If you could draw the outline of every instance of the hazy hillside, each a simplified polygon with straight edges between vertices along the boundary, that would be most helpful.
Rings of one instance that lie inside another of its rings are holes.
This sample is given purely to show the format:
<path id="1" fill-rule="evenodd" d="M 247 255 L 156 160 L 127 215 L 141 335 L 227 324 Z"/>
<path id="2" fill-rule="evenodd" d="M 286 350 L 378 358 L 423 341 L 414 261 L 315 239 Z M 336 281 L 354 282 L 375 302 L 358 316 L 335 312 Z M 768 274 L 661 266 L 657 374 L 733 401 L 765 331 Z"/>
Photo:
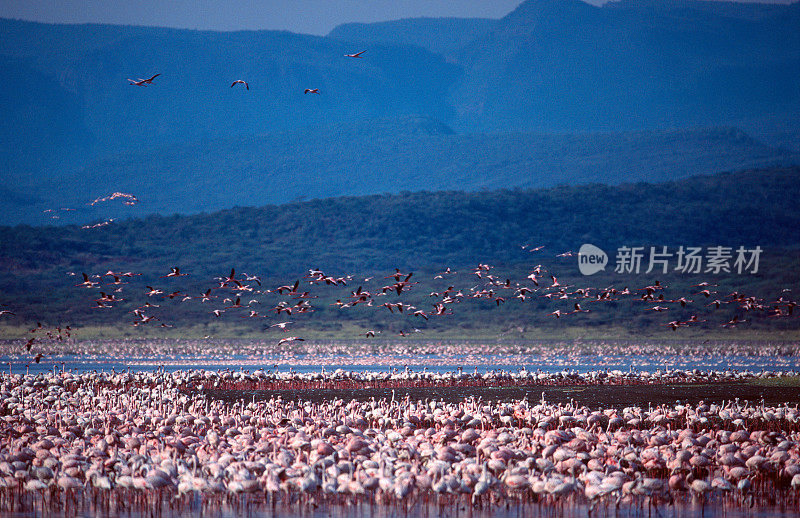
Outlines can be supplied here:
<path id="1" fill-rule="evenodd" d="M 121 150 L 190 142 L 204 138 L 261 133 L 325 122 L 423 113 L 446 120 L 452 112 L 442 100 L 459 71 L 442 58 L 421 48 L 374 45 L 370 50 L 370 59 L 356 60 L 342 56 L 354 50 L 352 45 L 338 40 L 275 31 L 222 33 L 133 27 L 55 26 L 2 19 L 0 23 L 0 54 L 4 72 L 17 81 L 4 84 L 0 98 L 16 128 L 14 132 L 24 144 L 24 135 L 52 135 L 55 144 L 67 144 L 66 139 L 80 141 L 91 155 L 101 155 Z M 126 78 L 148 77 L 161 73 L 150 87 L 130 86 Z M 75 121 L 71 131 L 52 131 L 52 122 Z M 229 88 L 233 79 L 247 79 L 251 89 Z M 322 95 L 303 95 L 305 88 L 319 88 Z M 56 113 L 45 112 L 50 106 L 58 109 Z"/>
<path id="2" fill-rule="evenodd" d="M 59 223 L 89 223 L 96 219 L 137 215 L 206 212 L 235 206 L 254 206 L 336 196 L 460 189 L 465 191 L 549 187 L 562 184 L 655 181 L 682 178 L 695 174 L 800 163 L 800 155 L 778 152 L 733 129 L 638 132 L 619 134 L 552 135 L 523 134 L 459 135 L 443 124 L 427 118 L 378 119 L 367 122 L 252 137 L 209 140 L 189 145 L 174 145 L 143 152 L 123 154 L 100 160 L 74 174 L 66 174 L 49 186 L 40 181 L 37 192 L 42 201 L 33 205 L 37 210 L 34 218 L 29 204 L 9 200 L 0 221 L 49 223 L 52 215 L 60 215 Z M 87 202 L 116 191 L 134 193 L 141 202 L 131 207 L 115 201 L 88 207 Z M 46 209 L 67 206 L 78 210 L 69 212 L 43 213 Z"/>
<path id="3" fill-rule="evenodd" d="M 41 209 L 82 203 L 115 190 L 136 190 L 143 202 L 124 214 L 188 212 L 301 199 L 405 190 L 473 189 L 678 178 L 694 174 L 798 162 L 794 156 L 773 148 L 800 150 L 800 3 L 784 6 L 683 1 L 611 2 L 600 8 L 575 0 L 528 0 L 502 20 L 413 19 L 377 24 L 345 24 L 323 37 L 271 31 L 217 32 L 91 25 L 50 25 L 0 19 L 0 72 L 6 80 L 0 93 L 4 122 L 0 127 L 0 223 L 42 223 Z M 151 87 L 130 86 L 126 78 L 146 77 L 160 73 Z M 439 121 L 420 134 L 403 120 Z M 733 132 L 697 128 L 739 128 L 763 144 Z M 247 79 L 251 90 L 229 87 L 233 79 Z M 363 59 L 345 58 L 344 54 L 367 49 Z M 320 88 L 321 95 L 303 94 L 304 88 Z M 109 214 L 89 211 L 85 216 L 102 217 Z"/>
<path id="4" fill-rule="evenodd" d="M 507 127 L 569 131 L 679 126 L 731 122 L 740 118 L 790 112 L 800 122 L 800 13 L 800 2 L 789 6 L 744 6 L 713 2 L 610 2 L 600 9 L 577 0 L 528 0 L 499 22 L 492 30 L 463 49 L 459 62 L 466 66 L 464 79 L 449 97 L 459 112 L 456 127 L 498 129 Z"/>
<path id="5" fill-rule="evenodd" d="M 371 44 L 375 43 L 413 45 L 420 46 L 444 56 L 449 60 L 456 60 L 462 48 L 476 38 L 480 37 L 497 25 L 498 20 L 477 18 L 414 18 L 375 23 L 349 23 L 338 26 L 329 33 L 328 37 L 341 40 Z"/>

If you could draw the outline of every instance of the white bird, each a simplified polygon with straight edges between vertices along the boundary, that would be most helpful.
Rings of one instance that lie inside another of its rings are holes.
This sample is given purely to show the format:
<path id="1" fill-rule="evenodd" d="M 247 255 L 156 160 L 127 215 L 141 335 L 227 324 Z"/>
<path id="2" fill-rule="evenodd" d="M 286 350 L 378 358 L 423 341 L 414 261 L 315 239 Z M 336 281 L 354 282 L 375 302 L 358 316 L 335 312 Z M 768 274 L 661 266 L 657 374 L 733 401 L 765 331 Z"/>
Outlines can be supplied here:
<path id="1" fill-rule="evenodd" d="M 282 322 L 271 325 L 270 328 L 277 327 L 278 327 L 285 332 L 287 330 L 286 328 L 288 325 L 294 323 L 291 321 L 284 321 L 286 322 Z"/>

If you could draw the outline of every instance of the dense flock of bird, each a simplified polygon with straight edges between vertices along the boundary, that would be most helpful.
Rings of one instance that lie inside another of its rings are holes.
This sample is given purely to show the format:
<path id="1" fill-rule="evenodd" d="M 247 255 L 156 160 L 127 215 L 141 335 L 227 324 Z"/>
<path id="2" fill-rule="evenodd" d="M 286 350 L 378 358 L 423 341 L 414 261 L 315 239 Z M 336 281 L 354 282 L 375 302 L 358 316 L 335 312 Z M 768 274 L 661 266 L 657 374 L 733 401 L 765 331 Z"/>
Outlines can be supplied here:
<path id="1" fill-rule="evenodd" d="M 75 287 L 93 292 L 91 307 L 99 311 L 119 311 L 120 303 L 130 298 L 125 311 L 131 318 L 129 325 L 171 327 L 176 324 L 162 320 L 162 306 L 169 305 L 173 309 L 183 304 L 207 306 L 208 319 L 264 319 L 266 330 L 281 331 L 287 335 L 275 339 L 279 345 L 288 345 L 306 340 L 301 335 L 289 332 L 302 325 L 300 318 L 308 318 L 320 304 L 319 300 L 342 311 L 383 311 L 396 316 L 398 324 L 394 333 L 388 329 L 367 329 L 358 336 L 371 339 L 384 332 L 400 337 L 419 336 L 422 332 L 420 322 L 451 316 L 462 304 L 472 301 L 488 302 L 498 308 L 507 304 L 523 304 L 545 299 L 562 308 L 544 314 L 555 319 L 574 318 L 593 311 L 612 310 L 608 304 L 624 300 L 641 306 L 642 312 L 693 312 L 687 317 L 663 323 L 673 331 L 704 324 L 732 328 L 747 322 L 752 318 L 785 319 L 796 317 L 797 302 L 789 297 L 789 290 L 783 290 L 777 298 L 766 301 L 758 297 L 739 292 L 725 294 L 715 291 L 717 284 L 702 282 L 690 286 L 691 293 L 670 294 L 669 287 L 658 281 L 636 288 L 599 288 L 564 284 L 541 265 L 536 265 L 524 279 L 514 280 L 493 275 L 493 266 L 481 264 L 460 274 L 449 267 L 426 280 L 425 286 L 436 286 L 437 282 L 445 288 L 421 295 L 429 300 L 427 307 L 417 307 L 404 300 L 420 284 L 411 272 L 404 272 L 397 268 L 389 274 L 361 278 L 329 275 L 319 269 L 310 269 L 303 278 L 272 287 L 263 286 L 261 277 L 231 269 L 230 273 L 210 279 L 196 292 L 178 286 L 177 281 L 190 276 L 177 265 L 156 279 L 141 281 L 139 272 L 110 270 L 102 274 L 82 274 Z M 25 350 L 30 352 L 35 344 L 46 345 L 69 338 L 69 326 L 46 329 L 39 323 L 24 341 Z M 706 324 L 722 307 L 732 307 L 736 313 L 710 324 Z M 3 310 L 0 317 L 15 315 L 13 310 Z"/>
<path id="2" fill-rule="evenodd" d="M 591 312 L 601 304 L 627 299 L 639 300 L 644 304 L 643 311 L 662 313 L 679 304 L 681 308 L 697 308 L 696 312 L 685 318 L 676 318 L 663 323 L 673 331 L 706 323 L 702 306 L 718 308 L 729 305 L 737 307 L 737 314 L 719 324 L 725 327 L 735 327 L 748 321 L 743 315 L 761 313 L 770 318 L 788 318 L 793 316 L 797 302 L 790 298 L 787 289 L 774 300 L 764 301 L 755 296 L 737 292 L 724 295 L 714 290 L 717 285 L 707 282 L 692 285 L 697 291 L 668 297 L 665 288 L 657 281 L 649 285 L 632 289 L 577 287 L 560 283 L 555 275 L 540 265 L 536 266 L 524 280 L 514 282 L 491 275 L 491 265 L 481 263 L 470 272 L 473 283 L 457 287 L 455 281 L 445 289 L 430 293 L 431 304 L 426 307 L 417 307 L 401 300 L 419 282 L 412 280 L 413 272 L 404 273 L 399 269 L 383 278 L 388 281 L 382 287 L 364 288 L 372 278 L 358 282 L 350 275 L 342 277 L 329 276 L 318 269 L 311 269 L 303 280 L 269 289 L 262 288 L 259 276 L 244 274 L 237 277 L 233 268 L 230 275 L 216 278 L 217 282 L 198 294 L 189 293 L 173 286 L 155 286 L 156 280 L 146 287 L 147 300 L 132 311 L 134 326 L 151 325 L 172 327 L 157 315 L 162 301 L 208 303 L 215 306 L 207 312 L 217 318 L 239 312 L 238 317 L 251 319 L 278 316 L 286 320 L 271 323 L 270 328 L 288 332 L 294 323 L 291 319 L 314 311 L 314 300 L 320 296 L 310 291 L 316 284 L 335 287 L 357 285 L 356 289 L 337 298 L 335 305 L 343 310 L 359 307 L 381 308 L 399 316 L 407 315 L 424 320 L 451 315 L 458 304 L 470 299 L 480 299 L 493 302 L 498 306 L 508 302 L 524 302 L 529 299 L 544 297 L 555 303 L 569 302 L 568 309 L 558 308 L 546 315 L 559 319 Z M 99 290 L 99 296 L 93 300 L 94 309 L 111 310 L 122 300 L 123 286 L 140 273 L 109 271 L 104 274 L 83 274 L 78 287 Z M 134 194 L 115 192 L 110 195 L 92 200 L 91 205 L 118 199 L 128 206 L 139 202 Z M 152 86 L 161 73 L 157 73 L 148 78 L 128 79 L 130 85 L 145 87 Z M 410 325 L 396 333 L 402 337 L 421 332 L 416 325 Z M 283 298 L 270 308 L 261 299 L 269 293 Z M 292 335 L 279 338 L 280 345 L 303 341 L 304 337 Z M 542 252 L 544 245 L 523 244 L 520 248 L 531 253 Z M 83 225 L 84 230 L 110 225 L 114 220 L 108 219 L 98 223 Z M 433 278 L 448 280 L 457 273 L 448 268 Z M 168 279 L 186 276 L 175 266 L 171 272 L 161 277 Z M 229 87 L 243 85 L 249 91 L 250 85 L 245 79 L 235 79 Z M 374 337 L 386 330 L 370 329 L 363 332 L 364 337 Z M 363 50 L 343 57 L 361 59 L 367 51 Z M 569 250 L 555 257 L 572 257 L 578 255 Z M 319 88 L 305 88 L 304 93 L 320 94 Z M 31 340 L 25 340 L 26 350 L 31 351 Z M 4 310 L 0 315 L 13 314 L 12 310 Z M 59 331 L 56 339 L 64 339 Z M 44 212 L 57 212 L 54 208 Z"/>
<path id="3" fill-rule="evenodd" d="M 407 510 L 421 504 L 451 504 L 492 508 L 509 502 L 587 511 L 620 507 L 658 509 L 669 505 L 710 502 L 725 509 L 750 507 L 796 509 L 800 495 L 800 411 L 796 405 L 768 406 L 737 401 L 709 404 L 593 409 L 572 403 L 552 404 L 522 400 L 495 403 L 470 397 L 457 403 L 406 398 L 371 400 L 284 401 L 281 397 L 231 403 L 212 398 L 193 388 L 220 376 L 214 372 L 88 373 L 77 375 L 57 370 L 35 376 L 0 374 L 0 506 L 7 511 L 56 510 L 66 513 L 152 511 L 166 505 L 183 510 L 199 501 L 205 510 L 216 505 L 257 505 L 326 506 L 330 503 L 388 504 Z"/>
<path id="4" fill-rule="evenodd" d="M 797 405 L 753 405 L 745 401 L 598 409 L 572 404 L 517 401 L 485 401 L 471 397 L 455 402 L 403 398 L 306 401 L 280 398 L 229 401 L 213 398 L 214 391 L 330 389 L 516 385 L 657 384 L 735 382 L 776 376 L 773 372 L 681 370 L 672 365 L 655 373 L 611 368 L 584 373 L 517 371 L 464 372 L 463 366 L 489 362 L 517 364 L 538 350 L 541 362 L 593 354 L 605 359 L 633 353 L 653 359 L 668 346 L 596 344 L 593 350 L 574 344 L 523 349 L 507 345 L 419 344 L 409 348 L 394 338 L 379 345 L 303 344 L 302 322 L 324 303 L 343 311 L 382 311 L 398 319 L 397 326 L 363 330 L 358 339 L 367 343 L 379 336 L 415 336 L 426 327 L 420 323 L 445 318 L 470 301 L 482 301 L 496 308 L 546 299 L 558 308 L 545 314 L 554 319 L 578 318 L 622 300 L 641 305 L 641 311 L 684 315 L 662 323 L 674 331 L 695 326 L 733 328 L 754 319 L 793 319 L 797 304 L 787 289 L 768 300 L 740 292 L 726 293 L 710 282 L 701 282 L 680 293 L 659 282 L 624 289 L 567 285 L 543 265 L 536 265 L 523 280 L 497 276 L 492 265 L 481 264 L 460 273 L 448 268 L 421 283 L 415 273 L 399 269 L 370 277 L 336 276 L 311 268 L 304 277 L 267 288 L 259 276 L 235 271 L 204 281 L 176 265 L 156 279 L 142 280 L 140 272 L 81 273 L 74 287 L 92 294 L 86 300 L 97 311 L 118 312 L 132 326 L 172 327 L 166 316 L 185 303 L 202 307 L 210 319 L 262 319 L 274 339 L 250 344 L 253 361 L 290 357 L 324 365 L 336 358 L 407 367 L 384 372 L 344 371 L 301 373 L 260 368 L 254 372 L 183 371 L 71 373 L 57 367 L 39 374 L 0 372 L 0 508 L 10 512 L 51 511 L 105 514 L 202 505 L 204 510 L 254 504 L 326 506 L 331 503 L 391 504 L 407 511 L 418 506 L 457 503 L 482 509 L 513 501 L 522 505 L 569 506 L 590 512 L 625 505 L 658 510 L 666 504 L 715 502 L 724 509 L 755 505 L 796 509 L 800 506 L 800 410 Z M 75 323 L 51 327 L 39 323 L 11 347 L 38 362 L 61 353 L 113 355 L 105 342 L 74 341 Z M 149 354 L 159 361 L 184 353 L 194 361 L 208 350 L 206 341 L 115 341 L 116 355 Z M 410 370 L 407 363 L 422 364 L 429 353 L 435 364 L 449 357 L 461 368 L 449 373 Z M 134 194 L 116 192 L 90 201 L 89 206 L 116 200 L 131 206 L 139 201 Z M 782 354 L 772 344 L 744 351 L 723 343 L 726 354 Z M 28 321 L 23 308 L 0 309 L 0 318 Z M 242 354 L 239 344 L 215 343 L 217 355 Z M 128 80 L 131 86 L 149 87 L 161 74 Z M 229 86 L 251 90 L 247 80 L 235 79 Z M 521 249 L 538 254 L 546 247 L 525 244 Z M 418 285 L 443 287 L 420 295 Z M 716 344 L 702 344 L 694 352 L 701 355 Z M 44 210 L 54 218 L 70 208 Z M 82 228 L 89 229 L 112 224 L 109 219 Z M 306 88 L 303 93 L 322 95 L 318 88 Z M 344 56 L 362 59 L 363 51 Z M 733 308 L 719 318 L 719 308 Z"/>

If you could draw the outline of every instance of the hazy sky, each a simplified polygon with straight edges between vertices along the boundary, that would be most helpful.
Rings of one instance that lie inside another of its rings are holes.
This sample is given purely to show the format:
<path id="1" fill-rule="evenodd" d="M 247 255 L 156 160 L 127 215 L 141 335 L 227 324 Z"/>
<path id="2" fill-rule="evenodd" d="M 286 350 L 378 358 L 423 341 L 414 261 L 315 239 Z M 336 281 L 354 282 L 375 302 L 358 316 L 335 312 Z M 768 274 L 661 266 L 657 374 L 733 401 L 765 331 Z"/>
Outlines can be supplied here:
<path id="1" fill-rule="evenodd" d="M 311 34 L 325 34 L 338 24 L 348 22 L 370 22 L 412 17 L 477 17 L 500 18 L 515 8 L 522 0 L 0 0 L 0 17 L 55 23 L 100 23 L 157 26 L 197 29 L 230 30 L 278 29 Z M 590 3 L 601 4 L 605 0 L 586 0 Z M 792 0 L 759 0 L 788 3 Z"/>

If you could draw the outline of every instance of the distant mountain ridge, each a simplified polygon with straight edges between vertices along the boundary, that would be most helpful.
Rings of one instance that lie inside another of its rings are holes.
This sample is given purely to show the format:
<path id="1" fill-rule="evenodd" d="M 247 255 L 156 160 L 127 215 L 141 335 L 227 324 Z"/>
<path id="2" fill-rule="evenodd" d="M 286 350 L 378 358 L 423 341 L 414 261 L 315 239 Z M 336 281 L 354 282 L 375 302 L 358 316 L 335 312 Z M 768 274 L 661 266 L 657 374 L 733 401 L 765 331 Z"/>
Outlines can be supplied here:
<path id="1" fill-rule="evenodd" d="M 38 211 L 63 201 L 72 203 L 130 185 L 144 190 L 142 200 L 165 200 L 168 193 L 184 193 L 150 206 L 152 210 L 183 213 L 266 201 L 278 203 L 293 199 L 384 192 L 387 188 L 418 189 L 529 187 L 535 169 L 541 184 L 671 179 L 692 174 L 796 163 L 800 137 L 800 3 L 781 6 L 681 0 L 611 2 L 599 8 L 577 0 L 528 0 L 503 19 L 411 19 L 375 24 L 346 24 L 321 37 L 274 31 L 220 32 L 94 25 L 51 25 L 0 19 L 0 74 L 6 79 L 0 93 L 5 118 L 0 128 L 0 223 L 43 223 Z M 252 188 L 225 199 L 214 181 L 220 177 Z M 126 79 L 162 73 L 150 87 L 131 86 Z M 701 135 L 701 128 L 739 128 L 759 142 L 717 130 Z M 234 78 L 248 80 L 251 90 L 229 87 Z M 362 60 L 343 55 L 367 49 Z M 303 95 L 308 87 L 320 89 L 320 95 Z M 669 148 L 674 137 L 687 149 Z M 149 184 L 163 184 L 150 195 Z"/>

